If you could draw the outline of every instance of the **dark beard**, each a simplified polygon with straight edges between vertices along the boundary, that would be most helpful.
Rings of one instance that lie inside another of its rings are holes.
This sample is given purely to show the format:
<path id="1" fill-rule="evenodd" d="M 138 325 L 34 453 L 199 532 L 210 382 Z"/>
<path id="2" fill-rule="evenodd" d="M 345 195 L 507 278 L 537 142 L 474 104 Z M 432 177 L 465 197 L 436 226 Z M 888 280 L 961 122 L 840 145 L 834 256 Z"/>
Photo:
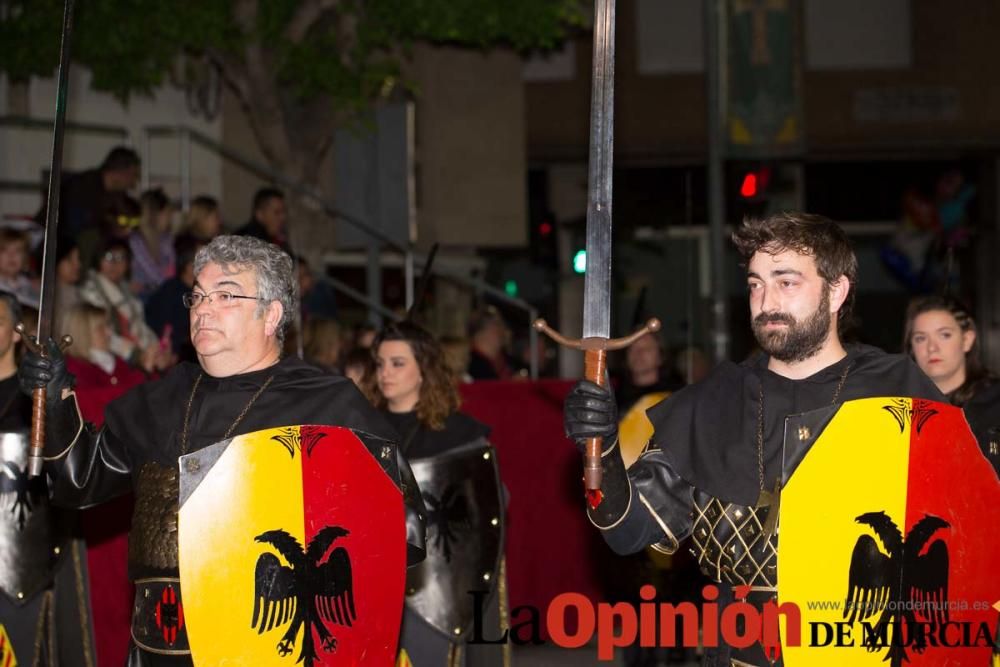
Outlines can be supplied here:
<path id="1" fill-rule="evenodd" d="M 755 337 L 762 349 L 773 358 L 786 363 L 795 363 L 803 361 L 815 355 L 827 340 L 831 319 L 829 308 L 829 289 L 826 288 L 816 311 L 800 324 L 790 315 L 783 313 L 761 313 L 753 320 L 753 329 Z M 765 325 L 770 322 L 782 322 L 788 326 L 785 330 L 765 330 Z"/>

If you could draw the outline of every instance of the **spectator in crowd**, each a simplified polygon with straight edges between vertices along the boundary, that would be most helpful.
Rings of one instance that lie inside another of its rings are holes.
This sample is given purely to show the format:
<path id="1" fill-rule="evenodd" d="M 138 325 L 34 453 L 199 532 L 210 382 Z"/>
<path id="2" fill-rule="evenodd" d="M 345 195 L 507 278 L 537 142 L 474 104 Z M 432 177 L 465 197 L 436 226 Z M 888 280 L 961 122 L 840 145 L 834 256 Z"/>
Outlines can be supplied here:
<path id="1" fill-rule="evenodd" d="M 6 432 L 29 427 L 31 422 L 31 400 L 21 394 L 18 386 L 16 348 L 22 337 L 13 329 L 22 319 L 21 306 L 14 294 L 0 290 L 0 409 L 0 431 Z"/>
<path id="2" fill-rule="evenodd" d="M 108 214 L 124 196 L 138 184 L 140 175 L 140 160 L 138 154 L 130 148 L 119 146 L 112 149 L 98 168 L 84 171 L 67 177 L 64 181 L 60 197 L 61 218 L 60 224 L 69 234 L 74 236 L 88 229 L 100 227 Z M 45 219 L 42 213 L 39 219 Z"/>
<path id="3" fill-rule="evenodd" d="M 307 322 L 312 318 L 319 318 L 333 320 L 337 318 L 337 308 L 335 292 L 331 284 L 324 280 L 316 278 L 305 258 L 297 255 L 298 275 L 303 322 Z"/>
<path id="4" fill-rule="evenodd" d="M 0 229 L 0 289 L 14 295 L 22 305 L 37 309 L 39 305 L 39 284 L 27 276 L 29 244 L 28 236 L 24 232 L 5 227 Z"/>
<path id="5" fill-rule="evenodd" d="M 175 254 L 171 229 L 174 210 L 173 206 L 161 188 L 143 192 L 140 199 L 141 214 L 138 228 L 132 231 L 129 237 L 129 243 L 132 257 L 131 272 L 133 292 L 144 301 L 158 286 L 175 273 Z"/>
<path id="6" fill-rule="evenodd" d="M 626 413 L 642 396 L 653 393 L 672 392 L 683 385 L 674 375 L 670 366 L 666 362 L 663 344 L 658 333 L 647 333 L 634 342 L 626 351 L 626 367 L 618 386 L 616 394 L 622 414 Z"/>
<path id="7" fill-rule="evenodd" d="M 440 343 L 446 364 L 458 381 L 464 383 L 473 381 L 471 377 L 468 373 L 468 369 L 470 357 L 470 347 L 467 339 L 457 336 L 441 336 Z"/>
<path id="8" fill-rule="evenodd" d="M 201 195 L 194 198 L 186 215 L 184 225 L 177 238 L 189 236 L 200 242 L 206 244 L 222 232 L 222 222 L 217 200 L 207 195 Z"/>
<path id="9" fill-rule="evenodd" d="M 287 209 L 284 195 L 282 191 L 275 188 L 267 187 L 257 190 L 253 200 L 253 210 L 251 220 L 237 231 L 236 234 L 251 236 L 273 243 L 291 254 L 287 236 Z"/>
<path id="10" fill-rule="evenodd" d="M 123 195 L 112 202 L 104 213 L 104 217 L 99 224 L 84 230 L 75 236 L 80 252 L 81 263 L 85 267 L 91 267 L 97 262 L 99 253 L 103 251 L 104 245 L 108 239 L 116 239 L 127 243 L 129 238 L 134 231 L 138 229 L 141 221 L 141 205 L 137 200 L 127 195 Z"/>
<path id="11" fill-rule="evenodd" d="M 484 380 L 493 379 L 510 380 L 516 376 L 519 368 L 506 350 L 510 337 L 510 331 L 498 310 L 491 305 L 471 315 L 468 327 L 470 342 L 470 357 L 467 374 L 474 380 Z"/>
<path id="12" fill-rule="evenodd" d="M 169 346 L 163 349 L 152 330 L 145 323 L 142 303 L 130 292 L 128 276 L 130 259 L 129 244 L 125 239 L 111 239 L 104 245 L 104 249 L 98 256 L 94 268 L 89 271 L 81 289 L 81 296 L 84 301 L 107 311 L 112 334 L 110 348 L 115 354 L 132 364 L 149 372 L 167 368 L 172 362 Z"/>
<path id="13" fill-rule="evenodd" d="M 56 284 L 55 289 L 54 324 L 57 335 L 62 333 L 64 317 L 68 310 L 81 301 L 79 286 L 82 274 L 82 267 L 79 248 L 74 238 L 63 236 L 56 243 Z"/>
<path id="14" fill-rule="evenodd" d="M 357 387 L 362 388 L 374 372 L 375 367 L 370 348 L 364 348 L 356 347 L 347 352 L 344 356 L 342 366 L 344 376 L 351 380 Z"/>
<path id="15" fill-rule="evenodd" d="M 195 361 L 194 349 L 190 337 L 190 310 L 183 305 L 183 296 L 194 288 L 194 259 L 198 250 L 205 245 L 193 236 L 186 235 L 177 238 L 174 244 L 177 270 L 176 275 L 163 282 L 149 297 L 145 305 L 145 322 L 161 342 L 169 341 L 170 348 L 180 361 Z"/>
<path id="16" fill-rule="evenodd" d="M 108 313 L 105 309 L 82 302 L 69 309 L 65 316 L 66 333 L 72 337 L 74 343 L 66 350 L 67 370 L 75 376 L 77 389 L 84 392 L 94 389 L 103 389 L 116 386 L 120 391 L 143 382 L 147 379 L 143 372 L 129 365 L 111 351 L 111 333 L 108 323 Z"/>
<path id="17" fill-rule="evenodd" d="M 969 423 L 986 457 L 1000 475 L 1000 380 L 982 364 L 978 347 L 976 324 L 968 308 L 956 299 L 942 296 L 928 296 L 913 300 L 908 307 L 904 340 L 904 347 L 926 374 L 954 405 L 962 406 Z"/>
<path id="18" fill-rule="evenodd" d="M 340 326 L 335 320 L 315 317 L 305 322 L 303 336 L 304 354 L 306 360 L 331 372 L 338 372 L 341 343 Z"/>
<path id="19" fill-rule="evenodd" d="M 352 335 L 352 347 L 366 350 L 370 350 L 378 330 L 370 323 L 364 322 L 355 326 Z"/>
<path id="20" fill-rule="evenodd" d="M 709 374 L 712 368 L 712 364 L 703 350 L 696 346 L 690 346 L 682 349 L 677 355 L 675 363 L 675 371 L 678 377 L 686 384 L 693 384 L 700 381 Z"/>

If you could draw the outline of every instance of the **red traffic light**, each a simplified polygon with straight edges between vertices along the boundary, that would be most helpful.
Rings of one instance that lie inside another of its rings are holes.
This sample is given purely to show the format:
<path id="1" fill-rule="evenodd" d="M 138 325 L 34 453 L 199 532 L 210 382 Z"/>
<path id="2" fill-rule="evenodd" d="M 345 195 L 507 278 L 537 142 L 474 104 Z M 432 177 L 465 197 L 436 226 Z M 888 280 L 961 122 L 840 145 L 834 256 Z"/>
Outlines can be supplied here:
<path id="1" fill-rule="evenodd" d="M 553 229 L 553 225 L 549 222 L 545 221 L 547 222 L 542 222 L 539 226 L 539 232 L 541 236 L 546 237 L 552 233 Z"/>
<path id="2" fill-rule="evenodd" d="M 745 173 L 741 181 L 740 192 L 741 197 L 747 199 L 751 199 L 765 194 L 765 192 L 771 179 L 771 167 L 761 167 L 761 168 Z"/>

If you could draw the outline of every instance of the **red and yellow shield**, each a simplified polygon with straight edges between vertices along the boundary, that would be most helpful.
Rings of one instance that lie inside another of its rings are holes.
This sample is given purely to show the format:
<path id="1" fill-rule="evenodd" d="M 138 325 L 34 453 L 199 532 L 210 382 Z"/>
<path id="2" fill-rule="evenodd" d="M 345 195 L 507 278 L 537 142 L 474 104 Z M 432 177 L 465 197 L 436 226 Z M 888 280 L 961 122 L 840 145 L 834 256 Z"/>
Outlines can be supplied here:
<path id="1" fill-rule="evenodd" d="M 1000 485 L 958 407 L 910 398 L 870 398 L 788 418 L 785 437 L 785 484 L 781 495 L 778 552 L 779 603 L 794 602 L 801 614 L 801 646 L 783 646 L 785 663 L 788 667 L 834 665 L 990 665 L 991 643 L 997 632 L 997 611 L 993 606 L 1000 598 L 1000 533 L 996 522 Z"/>
<path id="2" fill-rule="evenodd" d="M 394 659 L 402 610 L 406 565 L 406 536 L 402 494 L 375 456 L 395 461 L 391 447 L 370 450 L 350 429 L 321 426 L 291 426 L 247 434 L 182 457 L 179 526 L 179 561 L 184 613 L 193 660 L 197 665 L 391 665 Z"/>
<path id="3" fill-rule="evenodd" d="M 619 441 L 623 458 L 626 468 L 631 467 L 642 453 L 653 434 L 654 428 L 647 416 L 646 411 L 668 397 L 671 392 L 652 392 L 642 396 L 627 412 L 620 422 L 619 427 Z"/>

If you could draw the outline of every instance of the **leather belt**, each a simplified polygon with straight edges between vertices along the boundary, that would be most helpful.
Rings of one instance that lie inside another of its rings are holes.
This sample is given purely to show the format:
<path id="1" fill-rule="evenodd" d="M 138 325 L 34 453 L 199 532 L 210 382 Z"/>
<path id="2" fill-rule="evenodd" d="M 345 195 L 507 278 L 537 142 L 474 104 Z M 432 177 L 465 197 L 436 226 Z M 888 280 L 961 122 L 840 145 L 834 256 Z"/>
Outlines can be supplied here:
<path id="1" fill-rule="evenodd" d="M 181 598 L 181 590 L 178 578 L 146 578 L 135 580 L 136 592 L 133 609 L 131 635 L 137 646 L 146 651 L 164 655 L 190 655 L 186 625 Z"/>

